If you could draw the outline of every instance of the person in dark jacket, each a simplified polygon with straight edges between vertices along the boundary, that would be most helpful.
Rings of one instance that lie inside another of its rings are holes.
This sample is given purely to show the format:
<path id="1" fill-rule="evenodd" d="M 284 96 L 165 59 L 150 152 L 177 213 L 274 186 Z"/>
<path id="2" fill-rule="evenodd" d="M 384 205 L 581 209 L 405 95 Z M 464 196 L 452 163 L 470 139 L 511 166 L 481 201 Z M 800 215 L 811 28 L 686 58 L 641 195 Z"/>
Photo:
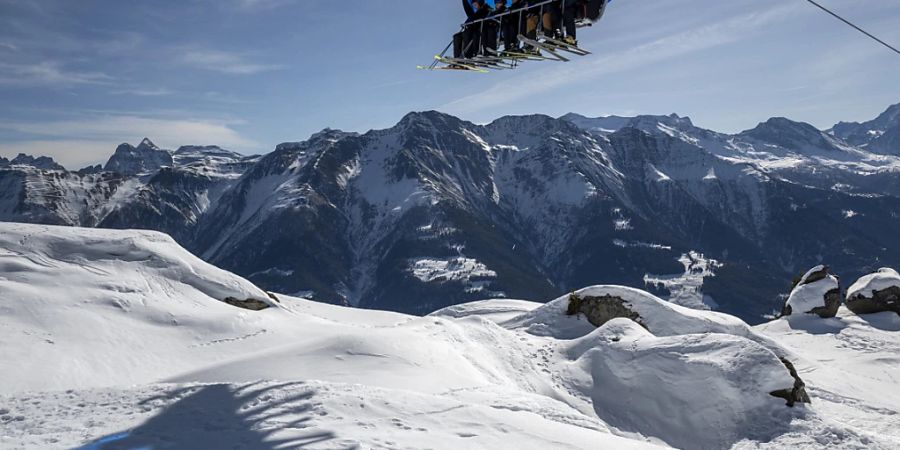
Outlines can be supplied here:
<path id="1" fill-rule="evenodd" d="M 494 8 L 487 17 L 496 19 L 485 21 L 481 30 L 482 34 L 482 43 L 485 55 L 497 51 L 498 45 L 498 39 L 502 30 L 501 26 L 503 17 L 498 17 L 507 12 L 507 7 L 506 0 L 494 0 Z"/>
<path id="2" fill-rule="evenodd" d="M 501 35 L 503 39 L 505 52 L 520 52 L 519 45 L 518 34 L 525 32 L 524 12 L 527 5 L 527 0 L 513 0 L 511 4 L 505 9 L 511 13 L 501 18 Z"/>
<path id="3" fill-rule="evenodd" d="M 467 25 L 462 31 L 454 35 L 453 41 L 454 53 L 454 58 L 473 58 L 479 53 L 481 45 L 481 34 L 482 22 L 472 23 L 488 17 L 491 12 L 490 8 L 484 0 L 461 0 L 467 17 L 466 24 L 471 23 L 471 25 Z"/>

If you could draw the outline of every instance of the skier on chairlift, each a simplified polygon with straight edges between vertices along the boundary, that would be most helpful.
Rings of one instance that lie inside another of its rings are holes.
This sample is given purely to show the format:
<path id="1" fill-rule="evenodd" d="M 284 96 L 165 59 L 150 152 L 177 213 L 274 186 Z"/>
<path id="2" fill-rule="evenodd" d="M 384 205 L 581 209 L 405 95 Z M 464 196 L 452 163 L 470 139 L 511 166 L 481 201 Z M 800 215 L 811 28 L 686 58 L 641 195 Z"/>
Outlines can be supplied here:
<path id="1" fill-rule="evenodd" d="M 527 0 L 527 4 L 528 8 L 524 36 L 531 40 L 537 40 L 537 31 L 540 23 L 542 32 L 545 36 L 556 38 L 559 28 L 560 8 L 563 0 L 558 0 L 548 4 L 541 5 L 546 0 Z M 530 53 L 539 54 L 539 50 L 529 45 L 526 48 L 526 52 Z"/>
<path id="2" fill-rule="evenodd" d="M 524 31 L 523 13 L 527 5 L 527 0 L 512 0 L 508 7 L 503 3 L 503 8 L 511 13 L 501 18 L 501 34 L 504 44 L 504 50 L 508 53 L 520 53 L 519 42 L 518 35 Z"/>
<path id="3" fill-rule="evenodd" d="M 472 23 L 486 18 L 490 15 L 491 11 L 485 0 L 462 0 L 463 7 L 467 17 L 466 23 L 472 25 L 467 25 L 462 31 L 455 34 L 453 38 L 453 42 L 454 58 L 458 59 L 463 58 L 469 59 L 474 57 L 480 52 L 482 39 L 481 33 L 483 22 Z"/>

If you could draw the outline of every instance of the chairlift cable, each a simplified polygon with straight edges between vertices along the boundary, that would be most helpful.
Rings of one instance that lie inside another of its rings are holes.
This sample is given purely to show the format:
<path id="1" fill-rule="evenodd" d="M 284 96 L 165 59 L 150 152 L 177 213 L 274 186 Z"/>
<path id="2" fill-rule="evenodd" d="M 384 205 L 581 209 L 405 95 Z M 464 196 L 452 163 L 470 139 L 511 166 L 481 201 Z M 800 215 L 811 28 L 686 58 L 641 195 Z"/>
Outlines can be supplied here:
<path id="1" fill-rule="evenodd" d="M 900 55 L 900 50 L 882 40 L 858 26 L 834 12 L 819 3 L 814 0 L 805 0 L 843 22 L 874 40 Z"/>

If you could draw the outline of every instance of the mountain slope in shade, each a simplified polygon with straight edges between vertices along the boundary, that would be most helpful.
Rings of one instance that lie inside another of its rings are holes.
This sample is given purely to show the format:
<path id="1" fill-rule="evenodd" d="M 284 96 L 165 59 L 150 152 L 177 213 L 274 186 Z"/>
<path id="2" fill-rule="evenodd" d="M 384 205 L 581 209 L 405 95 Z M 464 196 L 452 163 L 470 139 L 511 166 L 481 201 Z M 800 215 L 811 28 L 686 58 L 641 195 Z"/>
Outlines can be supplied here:
<path id="1" fill-rule="evenodd" d="M 840 448 L 892 448 L 900 439 L 894 423 L 898 404 L 890 378 L 900 327 L 895 313 L 856 317 L 844 311 L 835 320 L 793 316 L 754 328 L 729 315 L 677 307 L 636 289 L 600 285 L 576 292 L 578 296 L 615 295 L 639 312 L 639 323 L 618 317 L 596 328 L 581 316 L 567 316 L 568 295 L 543 304 L 517 300 L 492 300 L 454 306 L 424 317 L 340 307 L 263 292 L 244 279 L 203 263 L 161 233 L 99 230 L 0 223 L 0 321 L 7 332 L 0 336 L 0 358 L 18 369 L 0 372 L 1 446 L 13 448 L 131 448 L 236 446 L 253 449 L 386 447 L 401 448 L 519 447 L 524 448 L 782 448 L 786 446 Z M 781 357 L 795 362 L 813 402 L 790 407 L 769 393 L 795 384 Z M 256 299 L 270 307 L 256 312 L 232 306 L 227 299 Z"/>

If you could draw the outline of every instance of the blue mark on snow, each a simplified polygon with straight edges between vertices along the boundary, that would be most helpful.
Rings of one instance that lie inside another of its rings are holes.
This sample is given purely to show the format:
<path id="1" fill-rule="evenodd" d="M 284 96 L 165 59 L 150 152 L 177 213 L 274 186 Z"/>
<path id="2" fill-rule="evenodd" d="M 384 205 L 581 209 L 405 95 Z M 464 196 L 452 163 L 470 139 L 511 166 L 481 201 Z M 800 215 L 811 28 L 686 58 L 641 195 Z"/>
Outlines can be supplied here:
<path id="1" fill-rule="evenodd" d="M 103 437 L 93 442 L 77 448 L 74 450 L 102 450 L 106 444 L 108 444 L 126 439 L 130 436 L 130 432 L 122 432 Z M 152 447 L 135 447 L 128 450 L 152 450 Z"/>

